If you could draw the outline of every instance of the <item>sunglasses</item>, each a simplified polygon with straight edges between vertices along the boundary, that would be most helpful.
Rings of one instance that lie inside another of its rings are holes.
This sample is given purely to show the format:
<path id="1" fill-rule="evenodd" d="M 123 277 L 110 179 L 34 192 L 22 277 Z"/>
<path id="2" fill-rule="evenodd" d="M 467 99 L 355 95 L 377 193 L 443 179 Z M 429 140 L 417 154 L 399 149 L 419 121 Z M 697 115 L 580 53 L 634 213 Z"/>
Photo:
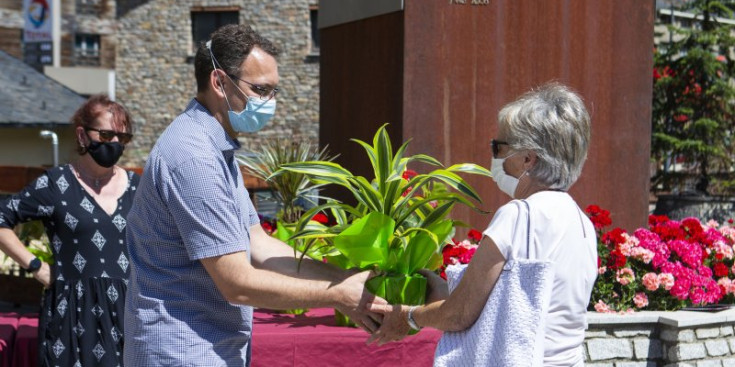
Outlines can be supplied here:
<path id="1" fill-rule="evenodd" d="M 134 134 L 118 132 L 111 130 L 105 130 L 97 129 L 89 127 L 84 127 L 85 131 L 96 131 L 99 135 L 100 141 L 104 142 L 108 142 L 112 141 L 114 137 L 117 137 L 119 142 L 124 145 L 130 142 Z"/>
<path id="2" fill-rule="evenodd" d="M 502 145 L 508 145 L 510 144 L 504 141 L 501 141 L 493 139 L 491 141 L 491 146 L 494 159 L 495 157 L 496 159 L 499 153 L 499 146 Z"/>

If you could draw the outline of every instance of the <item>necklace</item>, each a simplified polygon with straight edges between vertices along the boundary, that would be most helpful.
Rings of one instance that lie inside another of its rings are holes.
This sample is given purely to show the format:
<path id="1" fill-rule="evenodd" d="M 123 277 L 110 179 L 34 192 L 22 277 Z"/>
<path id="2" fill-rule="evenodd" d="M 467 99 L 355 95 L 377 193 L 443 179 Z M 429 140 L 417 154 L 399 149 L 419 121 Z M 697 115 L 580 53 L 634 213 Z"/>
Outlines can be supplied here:
<path id="1" fill-rule="evenodd" d="M 110 173 L 97 177 L 85 174 L 80 170 L 78 168 L 74 170 L 77 174 L 78 177 L 87 183 L 91 183 L 95 190 L 99 190 L 103 182 L 108 182 L 113 177 L 115 173 L 114 166 Z"/>

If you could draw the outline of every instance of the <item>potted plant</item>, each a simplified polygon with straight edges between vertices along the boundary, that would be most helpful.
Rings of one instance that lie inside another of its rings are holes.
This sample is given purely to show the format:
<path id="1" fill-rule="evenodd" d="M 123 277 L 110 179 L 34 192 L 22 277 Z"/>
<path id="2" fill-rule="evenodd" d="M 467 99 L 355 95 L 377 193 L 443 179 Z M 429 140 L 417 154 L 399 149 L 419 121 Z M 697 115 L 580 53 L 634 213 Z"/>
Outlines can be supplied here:
<path id="1" fill-rule="evenodd" d="M 391 303 L 424 304 L 426 289 L 426 279 L 415 271 L 424 268 L 435 270 L 443 264 L 440 250 L 452 237 L 455 226 L 464 224 L 447 218 L 457 203 L 479 210 L 471 200 L 481 203 L 479 195 L 458 173 L 464 173 L 491 176 L 487 169 L 471 163 L 456 164 L 446 168 L 434 158 L 421 154 L 405 157 L 408 141 L 394 151 L 384 125 L 374 135 L 372 144 L 352 139 L 366 150 L 375 176 L 371 179 L 355 175 L 337 163 L 325 161 L 315 161 L 285 164 L 275 175 L 295 172 L 307 175 L 318 184 L 334 184 L 348 189 L 357 203 L 352 204 L 331 200 L 306 212 L 298 222 L 290 240 L 306 240 L 306 252 L 315 247 L 321 249 L 328 261 L 344 268 L 374 269 L 379 275 L 366 282 L 370 291 Z M 410 162 L 422 162 L 439 168 L 425 174 L 416 173 L 406 168 Z M 312 217 L 323 211 L 330 213 L 335 223 L 332 227 L 313 221 Z"/>
<path id="2" fill-rule="evenodd" d="M 652 142 L 652 159 L 655 169 L 652 179 L 652 191 L 656 194 L 675 194 L 674 198 L 660 195 L 657 214 L 664 214 L 694 200 L 691 196 L 697 196 L 696 201 L 712 202 L 712 198 L 732 194 L 735 189 L 732 168 L 735 161 L 734 140 L 735 118 L 735 85 L 733 79 L 735 64 L 731 57 L 735 43 L 733 24 L 722 20 L 732 17 L 732 6 L 720 0 L 696 0 L 684 3 L 679 9 L 693 14 L 691 28 L 682 28 L 672 24 L 669 28 L 671 42 L 660 45 L 654 52 Z M 685 212 L 672 216 L 724 219 L 724 213 L 732 209 L 731 205 L 713 213 L 711 208 L 703 211 Z"/>

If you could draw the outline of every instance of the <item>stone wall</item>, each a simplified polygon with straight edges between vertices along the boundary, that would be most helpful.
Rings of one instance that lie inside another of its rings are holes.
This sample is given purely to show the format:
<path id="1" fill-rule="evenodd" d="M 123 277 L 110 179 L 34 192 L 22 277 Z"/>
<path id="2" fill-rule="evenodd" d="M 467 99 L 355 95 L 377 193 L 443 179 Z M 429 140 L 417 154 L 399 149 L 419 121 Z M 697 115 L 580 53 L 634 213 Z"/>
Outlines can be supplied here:
<path id="1" fill-rule="evenodd" d="M 319 60 L 308 57 L 311 53 L 311 35 L 309 7 L 317 4 L 317 0 L 281 0 L 264 2 L 255 0 L 234 1 L 230 0 L 153 0 L 128 10 L 119 20 L 116 65 L 116 98 L 130 110 L 136 122 L 136 139 L 126 152 L 124 165 L 142 166 L 155 141 L 160 134 L 196 94 L 196 85 L 193 73 L 192 49 L 191 8 L 239 7 L 240 23 L 249 25 L 274 42 L 281 50 L 279 58 L 280 90 L 276 115 L 269 125 L 260 132 L 242 137 L 243 150 L 254 151 L 263 139 L 274 137 L 289 137 L 316 142 L 318 138 L 319 100 Z"/>
<path id="2" fill-rule="evenodd" d="M 735 309 L 716 313 L 677 311 L 679 312 L 641 312 L 629 315 L 624 315 L 588 313 L 588 327 L 584 344 L 587 367 L 652 367 L 656 366 L 671 367 L 724 367 L 735 366 L 735 335 L 733 329 L 735 322 Z"/>

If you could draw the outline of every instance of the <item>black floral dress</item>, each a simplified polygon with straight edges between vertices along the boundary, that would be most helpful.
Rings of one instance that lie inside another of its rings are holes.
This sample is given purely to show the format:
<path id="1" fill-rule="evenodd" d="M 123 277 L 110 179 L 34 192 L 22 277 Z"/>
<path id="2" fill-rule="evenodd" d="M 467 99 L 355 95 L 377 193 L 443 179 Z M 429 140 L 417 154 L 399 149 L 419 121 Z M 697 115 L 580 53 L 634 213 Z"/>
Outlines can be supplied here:
<path id="1" fill-rule="evenodd" d="M 20 192 L 0 204 L 0 226 L 11 228 L 19 223 L 37 219 L 43 222 L 50 242 L 55 261 L 51 268 L 53 282 L 43 295 L 39 324 L 39 366 L 122 366 L 123 333 L 125 296 L 130 269 L 125 238 L 126 216 L 132 204 L 139 177 L 131 172 L 127 172 L 129 184 L 125 192 L 119 199 L 115 212 L 110 215 L 104 211 L 79 183 L 69 165 L 50 169 Z"/>

